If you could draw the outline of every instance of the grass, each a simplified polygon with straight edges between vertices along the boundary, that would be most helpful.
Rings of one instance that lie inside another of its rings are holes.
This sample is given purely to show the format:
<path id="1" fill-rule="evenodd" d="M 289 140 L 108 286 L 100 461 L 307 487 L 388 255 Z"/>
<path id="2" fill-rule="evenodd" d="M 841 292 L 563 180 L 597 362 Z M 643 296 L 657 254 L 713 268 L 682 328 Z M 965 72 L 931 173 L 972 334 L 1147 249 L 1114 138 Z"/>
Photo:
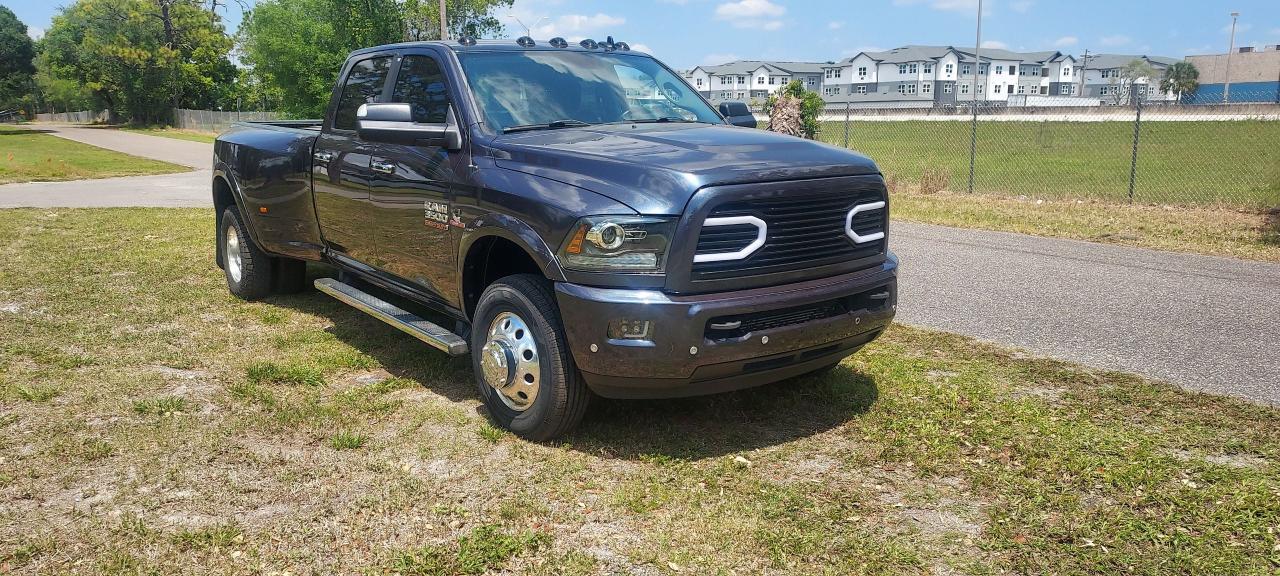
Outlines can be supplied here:
<path id="1" fill-rule="evenodd" d="M 899 183 L 891 195 L 891 214 L 894 219 L 957 227 L 985 229 L 1099 242 L 1162 250 L 1280 262 L 1280 210 L 1262 213 L 1228 208 L 1125 205 L 1093 200 L 1066 200 L 948 192 L 925 194 Z"/>
<path id="2" fill-rule="evenodd" d="M 467 362 L 430 351 L 408 336 L 314 292 L 246 304 L 229 296 L 212 260 L 212 215 L 206 210 L 43 210 L 0 210 L 0 261 L 23 274 L 0 274 L 0 562 L 14 573 L 120 573 L 683 574 L 776 573 L 799 574 L 1271 574 L 1280 566 L 1280 409 L 1188 392 L 1133 376 L 1038 358 L 953 335 L 899 326 L 828 374 L 714 397 L 648 402 L 599 401 L 574 436 L 539 445 L 487 430 Z M 182 417 L 148 417 L 163 398 L 183 398 Z M 42 402 L 24 396 L 38 385 L 60 391 Z M 362 438 L 357 449 L 334 449 L 343 435 Z"/>
<path id="3" fill-rule="evenodd" d="M 1139 203 L 1224 205 L 1247 209 L 1280 207 L 1280 121 L 1251 120 L 1211 122 L 1147 122 L 1143 124 L 1134 200 Z M 989 121 L 978 124 L 975 192 L 1006 195 L 1029 195 L 1040 199 L 1079 198 L 1128 203 L 1134 128 L 1132 122 L 1048 122 Z M 970 123 L 962 121 L 854 121 L 849 126 L 849 146 L 875 159 L 887 176 L 917 185 L 930 170 L 939 172 L 951 191 L 967 190 L 970 150 Z M 821 139 L 836 144 L 844 143 L 844 122 L 823 122 Z"/>
<path id="4" fill-rule="evenodd" d="M 129 155 L 41 133 L 37 130 L 0 126 L 0 184 L 35 181 L 57 181 L 170 173 L 188 171 L 188 168 L 164 162 Z"/>
<path id="5" fill-rule="evenodd" d="M 121 130 L 143 134 L 205 143 L 214 143 L 217 133 L 187 130 L 164 126 L 154 126 L 152 127 L 122 127 Z"/>

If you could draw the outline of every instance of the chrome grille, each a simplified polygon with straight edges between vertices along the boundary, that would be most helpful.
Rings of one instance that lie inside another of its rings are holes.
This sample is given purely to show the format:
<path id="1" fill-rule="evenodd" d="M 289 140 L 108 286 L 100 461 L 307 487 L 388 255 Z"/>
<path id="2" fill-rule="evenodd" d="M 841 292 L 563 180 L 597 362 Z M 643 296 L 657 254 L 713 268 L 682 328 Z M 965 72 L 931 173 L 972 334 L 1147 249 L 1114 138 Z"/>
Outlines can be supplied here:
<path id="1" fill-rule="evenodd" d="M 855 205 L 882 201 L 880 190 L 864 190 L 856 193 L 836 191 L 802 195 L 785 195 L 751 200 L 731 201 L 714 207 L 707 219 L 740 216 L 754 216 L 766 222 L 767 232 L 765 244 L 743 259 L 695 262 L 692 269 L 694 280 L 713 280 L 789 271 L 831 265 L 876 256 L 884 252 L 884 238 L 856 244 L 845 232 L 846 216 Z M 699 234 L 696 255 L 724 253 L 741 250 L 756 238 L 757 229 L 749 225 L 703 227 Z M 887 209 L 859 211 L 852 219 L 851 227 L 858 235 L 867 236 L 885 229 Z"/>

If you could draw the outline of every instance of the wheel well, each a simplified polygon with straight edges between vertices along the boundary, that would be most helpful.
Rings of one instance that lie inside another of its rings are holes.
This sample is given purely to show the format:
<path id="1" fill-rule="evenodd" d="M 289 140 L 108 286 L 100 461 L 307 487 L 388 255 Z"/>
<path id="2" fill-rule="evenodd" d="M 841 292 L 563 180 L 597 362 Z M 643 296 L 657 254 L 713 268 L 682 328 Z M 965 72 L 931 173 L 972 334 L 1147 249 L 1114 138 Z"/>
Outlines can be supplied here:
<path id="1" fill-rule="evenodd" d="M 215 236 L 220 246 L 222 225 L 221 219 L 224 211 L 227 207 L 235 205 L 234 195 L 228 182 L 223 177 L 218 177 L 214 179 L 213 191 L 213 198 L 215 213 Z M 224 264 L 222 250 L 215 250 L 217 266 L 222 267 Z"/>
<path id="2" fill-rule="evenodd" d="M 469 319 L 473 315 L 481 295 L 486 288 L 495 281 L 506 276 L 525 273 L 543 275 L 541 268 L 526 250 L 514 242 L 497 236 L 489 236 L 476 241 L 469 249 L 464 261 L 463 274 L 463 294 L 465 311 Z"/>

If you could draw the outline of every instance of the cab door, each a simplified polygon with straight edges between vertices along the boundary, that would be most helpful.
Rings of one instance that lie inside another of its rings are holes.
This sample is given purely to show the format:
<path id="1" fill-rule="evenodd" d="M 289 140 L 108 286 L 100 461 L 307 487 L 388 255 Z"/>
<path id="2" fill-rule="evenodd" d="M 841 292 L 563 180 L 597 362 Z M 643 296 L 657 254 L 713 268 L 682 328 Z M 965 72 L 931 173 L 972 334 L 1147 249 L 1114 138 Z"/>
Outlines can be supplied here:
<path id="1" fill-rule="evenodd" d="M 337 100 L 313 151 L 313 186 L 317 217 L 325 244 L 329 250 L 364 263 L 370 263 L 376 256 L 376 236 L 372 233 L 373 215 L 369 191 L 372 144 L 361 140 L 356 134 L 356 112 L 361 104 L 381 101 L 387 85 L 394 60 L 394 54 L 375 54 L 352 64 L 337 95 Z"/>
<path id="2" fill-rule="evenodd" d="M 453 187 L 466 173 L 468 163 L 463 152 L 451 152 L 438 143 L 419 141 L 413 144 L 380 143 L 371 149 L 370 192 L 375 212 L 378 247 L 377 266 L 448 306 L 458 308 L 457 250 L 456 232 L 461 226 L 453 195 Z M 451 107 L 450 90 L 438 59 L 431 51 L 403 53 L 387 101 L 411 104 L 414 123 L 443 125 L 457 122 Z"/>

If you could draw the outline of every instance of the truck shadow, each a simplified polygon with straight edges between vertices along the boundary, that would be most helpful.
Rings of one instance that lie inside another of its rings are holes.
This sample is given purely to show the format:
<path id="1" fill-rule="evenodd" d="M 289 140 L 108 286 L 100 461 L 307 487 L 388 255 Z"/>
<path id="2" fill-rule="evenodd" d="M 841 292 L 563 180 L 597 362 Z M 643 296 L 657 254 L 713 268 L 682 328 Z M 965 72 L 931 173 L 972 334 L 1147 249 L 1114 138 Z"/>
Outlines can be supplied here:
<path id="1" fill-rule="evenodd" d="M 656 456 L 683 459 L 711 458 L 771 446 L 829 431 L 857 418 L 871 408 L 879 396 L 875 377 L 842 365 L 825 374 L 799 377 L 752 389 L 700 397 L 663 400 L 612 400 L 595 397 L 580 427 L 569 436 L 552 441 L 549 445 L 566 444 L 569 448 L 600 457 L 627 459 Z M 394 376 L 411 380 L 451 400 L 473 403 L 481 414 L 485 413 L 475 389 L 469 356 L 452 358 L 367 315 L 318 292 L 310 291 L 301 294 L 270 298 L 268 303 L 327 319 L 331 323 L 324 330 L 339 341 L 373 358 L 382 368 Z M 327 276 L 313 269 L 308 279 Z"/>
<path id="2" fill-rule="evenodd" d="M 655 456 L 694 460 L 721 456 L 780 444 L 829 431 L 855 419 L 869 410 L 878 398 L 878 386 L 873 376 L 842 365 L 825 374 L 799 377 L 752 389 L 701 397 L 665 400 L 630 401 L 595 399 L 578 430 L 567 440 L 573 449 L 597 456 L 626 459 Z"/>

